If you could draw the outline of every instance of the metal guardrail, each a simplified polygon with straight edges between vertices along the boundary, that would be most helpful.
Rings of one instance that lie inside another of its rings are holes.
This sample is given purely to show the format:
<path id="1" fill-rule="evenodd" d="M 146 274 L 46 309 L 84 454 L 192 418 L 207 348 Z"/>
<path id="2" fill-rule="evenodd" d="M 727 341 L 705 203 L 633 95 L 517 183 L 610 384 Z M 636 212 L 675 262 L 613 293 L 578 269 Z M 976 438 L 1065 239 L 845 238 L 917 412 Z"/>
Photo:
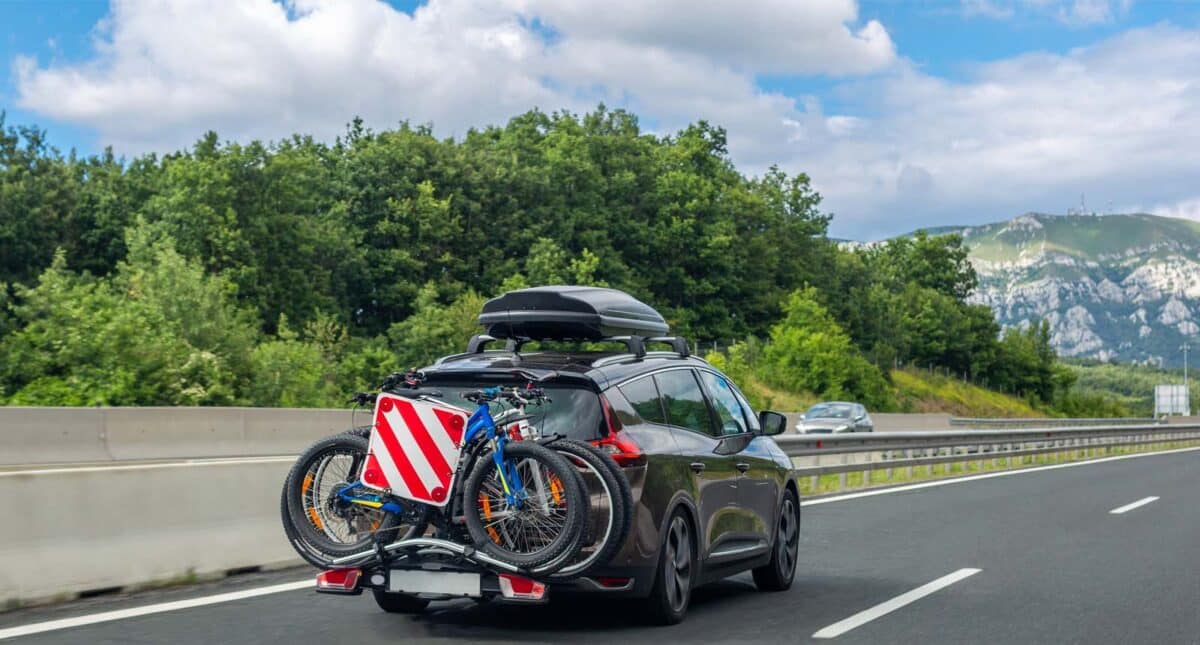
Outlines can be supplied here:
<path id="1" fill-rule="evenodd" d="M 816 479 L 822 475 L 840 474 L 842 487 L 846 486 L 846 473 L 864 472 L 867 479 L 874 470 L 907 468 L 911 478 L 913 467 L 955 463 L 980 462 L 992 460 L 995 467 L 1002 460 L 1010 461 L 1031 456 L 1058 455 L 1060 459 L 1104 457 L 1117 447 L 1152 447 L 1185 442 L 1200 442 L 1200 424 L 1119 426 L 1109 425 L 1078 428 L 1050 428 L 995 430 L 963 430 L 915 432 L 781 435 L 774 439 L 796 463 L 794 474 L 799 477 L 813 477 L 815 490 Z"/>
<path id="2" fill-rule="evenodd" d="M 1118 426 L 1134 426 L 1157 425 L 1167 422 L 1153 418 L 975 418 L 953 417 L 948 421 L 952 427 L 976 428 L 1040 428 L 1063 427 Z"/>

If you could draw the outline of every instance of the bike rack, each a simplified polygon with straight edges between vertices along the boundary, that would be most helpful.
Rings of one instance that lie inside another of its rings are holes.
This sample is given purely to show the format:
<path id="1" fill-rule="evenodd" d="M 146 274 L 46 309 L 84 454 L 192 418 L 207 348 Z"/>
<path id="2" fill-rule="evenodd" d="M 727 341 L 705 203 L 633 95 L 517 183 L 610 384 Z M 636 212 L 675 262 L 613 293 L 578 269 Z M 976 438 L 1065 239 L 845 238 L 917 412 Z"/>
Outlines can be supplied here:
<path id="1" fill-rule="evenodd" d="M 332 560 L 331 564 L 338 567 L 356 564 L 362 564 L 368 559 L 374 557 L 382 557 L 380 551 L 387 553 L 401 550 L 414 549 L 425 549 L 445 552 L 447 555 L 459 556 L 477 563 L 517 574 L 522 571 L 519 567 L 499 560 L 479 551 L 471 546 L 440 539 L 420 537 L 401 540 L 377 549 L 370 550 Z"/>

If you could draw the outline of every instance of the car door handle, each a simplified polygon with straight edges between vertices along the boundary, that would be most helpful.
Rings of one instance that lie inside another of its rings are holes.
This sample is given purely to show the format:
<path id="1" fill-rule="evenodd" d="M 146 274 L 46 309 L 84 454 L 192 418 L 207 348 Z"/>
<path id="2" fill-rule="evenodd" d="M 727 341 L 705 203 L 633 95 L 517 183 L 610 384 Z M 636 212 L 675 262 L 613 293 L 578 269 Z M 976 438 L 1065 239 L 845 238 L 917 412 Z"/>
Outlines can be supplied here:
<path id="1" fill-rule="evenodd" d="M 750 464 L 742 462 L 744 463 L 736 463 L 736 467 L 739 472 L 744 473 L 748 471 L 750 467 Z"/>
<path id="2" fill-rule="evenodd" d="M 705 470 L 706 466 L 703 462 L 694 462 L 690 464 L 691 470 L 696 473 L 700 473 Z"/>

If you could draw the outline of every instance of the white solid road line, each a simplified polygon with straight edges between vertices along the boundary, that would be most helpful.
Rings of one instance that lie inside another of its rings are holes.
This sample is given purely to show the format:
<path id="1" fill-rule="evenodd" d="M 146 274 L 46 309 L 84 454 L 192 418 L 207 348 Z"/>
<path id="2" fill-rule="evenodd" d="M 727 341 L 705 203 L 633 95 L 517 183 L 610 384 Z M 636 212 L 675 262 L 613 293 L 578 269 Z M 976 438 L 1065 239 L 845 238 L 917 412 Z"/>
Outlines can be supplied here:
<path id="1" fill-rule="evenodd" d="M 315 577 L 306 580 L 196 598 L 162 603 L 69 618 L 48 621 L 4 629 L 0 629 L 0 640 L 58 630 L 135 617 L 233 601 L 266 595 L 315 587 Z"/>
<path id="2" fill-rule="evenodd" d="M 1171 450 L 1123 455 L 1059 464 L 1015 469 L 911 484 L 878 489 L 870 489 L 863 491 L 814 499 L 800 502 L 802 507 L 908 491 L 949 485 L 994 478 L 1020 475 L 1035 472 L 1085 466 L 1122 460 L 1196 451 L 1200 451 L 1200 447 L 1191 447 Z"/>
<path id="3" fill-rule="evenodd" d="M 1111 514 L 1122 514 L 1129 511 L 1151 503 L 1160 499 L 1158 496 L 1150 496 L 1114 509 L 1108 512 Z"/>
<path id="4" fill-rule="evenodd" d="M 822 629 L 813 634 L 813 638 L 820 639 L 829 639 L 834 638 L 874 620 L 980 572 L 980 569 L 970 568 L 963 568 L 873 607 L 863 611 Z"/>
<path id="5" fill-rule="evenodd" d="M 42 468 L 9 470 L 0 472 L 0 477 L 20 477 L 115 471 L 155 470 L 171 468 L 216 466 L 227 465 L 269 463 L 293 463 L 296 458 L 295 454 L 281 456 L 237 457 L 192 459 L 139 464 L 92 465 L 86 466 L 57 466 Z"/>

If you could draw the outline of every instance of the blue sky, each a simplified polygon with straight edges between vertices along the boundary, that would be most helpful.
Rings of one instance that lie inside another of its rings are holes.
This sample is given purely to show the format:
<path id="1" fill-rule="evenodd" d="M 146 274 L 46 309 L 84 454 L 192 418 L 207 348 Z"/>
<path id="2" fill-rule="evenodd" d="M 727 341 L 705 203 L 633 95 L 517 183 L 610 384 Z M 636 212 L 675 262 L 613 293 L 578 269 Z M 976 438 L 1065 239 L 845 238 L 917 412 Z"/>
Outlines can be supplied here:
<path id="1" fill-rule="evenodd" d="M 599 100 L 636 109 L 648 128 L 665 133 L 702 117 L 727 127 L 734 161 L 749 174 L 773 164 L 809 174 L 835 214 L 834 233 L 868 239 L 925 226 L 1002 219 L 1028 210 L 1063 211 L 1084 193 L 1098 207 L 1200 218 L 1200 157 L 1195 113 L 1200 111 L 1200 3 L 1123 0 L 945 0 L 934 2 L 827 0 L 747 0 L 734 11 L 688 3 L 594 2 L 435 0 L 431 3 L 301 0 L 284 9 L 265 0 L 200 3 L 183 0 L 167 8 L 130 3 L 6 0 L 0 35 L 0 104 L 9 125 L 38 124 L 58 148 L 92 154 L 110 145 L 123 155 L 178 149 L 212 128 L 229 139 L 279 138 L 297 130 L 331 138 L 356 114 L 378 128 L 406 119 L 433 122 L 439 133 L 452 136 L 474 125 L 495 123 L 529 108 L 585 110 Z"/>

